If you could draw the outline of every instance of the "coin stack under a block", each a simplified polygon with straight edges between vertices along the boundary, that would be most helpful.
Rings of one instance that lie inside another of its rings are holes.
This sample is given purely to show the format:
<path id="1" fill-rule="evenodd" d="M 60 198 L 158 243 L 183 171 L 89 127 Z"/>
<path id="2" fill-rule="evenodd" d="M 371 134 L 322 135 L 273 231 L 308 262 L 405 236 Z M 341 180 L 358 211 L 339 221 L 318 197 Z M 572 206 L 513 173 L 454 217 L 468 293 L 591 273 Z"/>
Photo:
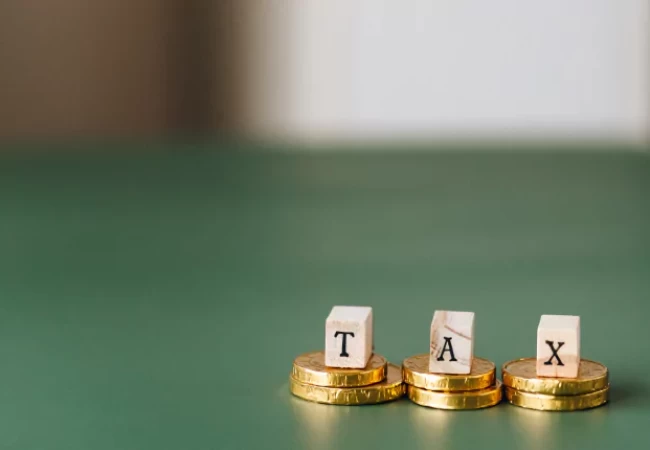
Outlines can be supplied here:
<path id="1" fill-rule="evenodd" d="M 609 390 L 608 369 L 600 363 L 580 358 L 580 318 L 576 316 L 542 315 L 537 332 L 537 358 L 530 358 L 515 360 L 506 363 L 501 367 L 506 398 L 513 405 L 531 409 L 553 411 L 567 411 L 587 409 L 605 404 L 608 400 Z"/>
<path id="2" fill-rule="evenodd" d="M 502 400 L 502 391 L 501 384 L 496 378 L 495 364 L 485 359 L 473 357 L 474 321 L 474 312 L 435 311 L 431 327 L 430 352 L 408 358 L 403 363 L 403 378 L 407 386 L 407 393 L 410 400 L 419 405 L 434 408 L 453 410 L 479 409 L 496 405 Z"/>
<path id="3" fill-rule="evenodd" d="M 306 400 L 321 403 L 339 405 L 362 405 L 382 403 L 398 399 L 404 395 L 405 389 L 402 379 L 401 368 L 388 362 L 384 357 L 373 352 L 373 324 L 372 307 L 341 306 L 335 306 L 326 320 L 326 336 L 325 351 L 315 351 L 298 356 L 294 361 L 289 381 L 291 394 Z"/>

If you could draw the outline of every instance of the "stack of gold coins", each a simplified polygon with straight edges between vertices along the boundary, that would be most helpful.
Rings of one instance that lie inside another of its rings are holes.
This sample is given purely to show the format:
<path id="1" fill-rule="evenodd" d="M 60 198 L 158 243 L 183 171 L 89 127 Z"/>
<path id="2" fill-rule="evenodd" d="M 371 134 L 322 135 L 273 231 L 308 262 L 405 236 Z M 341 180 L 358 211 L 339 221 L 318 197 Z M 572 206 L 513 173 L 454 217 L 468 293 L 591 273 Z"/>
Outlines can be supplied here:
<path id="1" fill-rule="evenodd" d="M 581 360 L 577 378 L 554 378 L 538 377 L 536 373 L 536 358 L 526 358 L 511 361 L 504 364 L 502 368 L 502 374 L 506 398 L 511 404 L 530 409 L 554 411 L 567 411 L 587 409 L 599 406 L 607 402 L 609 392 L 608 369 L 600 363 L 584 359 Z"/>
<path id="2" fill-rule="evenodd" d="M 430 373 L 428 369 L 429 365 L 429 354 L 421 354 L 406 359 L 403 363 L 403 378 L 407 386 L 407 393 L 410 400 L 419 405 L 435 408 L 451 410 L 464 410 L 485 408 L 498 404 L 502 398 L 502 389 L 501 384 L 496 378 L 495 364 L 485 359 L 474 357 L 470 374 L 466 375 Z"/>
<path id="3" fill-rule="evenodd" d="M 294 360 L 292 372 L 289 379 L 290 390 L 293 395 L 309 401 L 328 404 L 341 405 L 362 405 L 382 403 L 398 399 L 404 395 L 405 391 L 400 367 L 390 363 L 381 355 L 373 354 L 365 368 L 357 369 L 334 368 L 325 366 L 325 355 L 323 351 L 305 353 Z"/>

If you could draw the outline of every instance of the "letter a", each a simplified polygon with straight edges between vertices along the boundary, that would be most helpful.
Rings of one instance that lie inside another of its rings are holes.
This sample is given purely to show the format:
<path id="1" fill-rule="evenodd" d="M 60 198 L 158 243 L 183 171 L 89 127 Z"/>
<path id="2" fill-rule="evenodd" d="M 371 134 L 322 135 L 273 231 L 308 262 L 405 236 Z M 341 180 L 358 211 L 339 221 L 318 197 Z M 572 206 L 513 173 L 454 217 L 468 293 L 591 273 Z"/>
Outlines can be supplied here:
<path id="1" fill-rule="evenodd" d="M 444 353 L 448 351 L 450 352 L 451 358 L 449 361 L 457 361 L 455 357 L 451 341 L 453 339 L 450 337 L 444 337 L 445 343 L 441 352 L 438 358 L 437 357 L 437 361 L 445 361 L 444 357 Z"/>

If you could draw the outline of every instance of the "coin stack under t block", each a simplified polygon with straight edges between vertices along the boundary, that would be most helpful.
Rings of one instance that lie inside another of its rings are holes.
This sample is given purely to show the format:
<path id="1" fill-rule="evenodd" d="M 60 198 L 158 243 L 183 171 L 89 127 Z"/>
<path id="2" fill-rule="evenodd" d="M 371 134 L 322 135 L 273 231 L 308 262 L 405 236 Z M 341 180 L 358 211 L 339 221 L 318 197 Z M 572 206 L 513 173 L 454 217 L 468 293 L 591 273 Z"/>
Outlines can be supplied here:
<path id="1" fill-rule="evenodd" d="M 542 315 L 537 330 L 537 357 L 515 360 L 505 363 L 502 369 L 503 380 L 507 400 L 514 405 L 537 410 L 566 411 L 588 409 L 607 403 L 609 391 L 608 369 L 600 363 L 580 358 L 580 317 L 563 315 Z"/>
<path id="2" fill-rule="evenodd" d="M 291 394 L 306 400 L 320 403 L 340 405 L 360 405 L 381 403 L 397 399 L 404 395 L 405 391 L 400 367 L 391 364 L 382 356 L 373 352 L 373 313 L 371 307 L 347 306 L 334 306 L 327 318 L 325 326 L 325 350 L 306 353 L 297 357 L 294 361 L 289 383 Z"/>
<path id="3" fill-rule="evenodd" d="M 403 377 L 406 384 L 409 399 L 419 405 L 435 408 L 453 410 L 479 409 L 497 405 L 502 399 L 501 383 L 496 378 L 495 364 L 491 361 L 473 356 L 474 330 L 474 312 L 436 311 L 431 325 L 429 353 L 417 355 L 406 359 L 403 363 Z"/>

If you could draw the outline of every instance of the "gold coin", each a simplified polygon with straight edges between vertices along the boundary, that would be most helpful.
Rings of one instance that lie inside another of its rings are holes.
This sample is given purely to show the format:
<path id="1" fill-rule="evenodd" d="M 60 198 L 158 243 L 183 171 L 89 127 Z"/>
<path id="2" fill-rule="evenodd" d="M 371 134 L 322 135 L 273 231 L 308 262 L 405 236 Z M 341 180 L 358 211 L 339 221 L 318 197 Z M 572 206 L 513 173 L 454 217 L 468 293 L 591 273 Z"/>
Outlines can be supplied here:
<path id="1" fill-rule="evenodd" d="M 588 393 L 579 395 L 569 395 L 557 396 L 519 391 L 509 387 L 505 387 L 505 394 L 508 401 L 514 405 L 530 409 L 552 411 L 567 411 L 580 410 L 592 408 L 602 405 L 608 401 L 609 385 L 603 389 Z"/>
<path id="2" fill-rule="evenodd" d="M 387 378 L 382 382 L 368 386 L 358 387 L 345 387 L 341 388 L 318 386 L 305 383 L 298 380 L 290 375 L 290 390 L 293 395 L 309 401 L 328 404 L 341 405 L 362 405 L 382 403 L 398 399 L 404 395 L 405 391 L 405 386 L 402 381 L 401 368 L 393 364 L 388 364 L 387 374 Z"/>
<path id="3" fill-rule="evenodd" d="M 580 361 L 578 378 L 554 378 L 538 377 L 536 373 L 536 358 L 527 358 L 512 361 L 505 363 L 502 368 L 503 385 L 519 391 L 556 396 L 569 395 L 579 395 L 604 389 L 609 384 L 608 377 L 608 369 L 600 363 L 584 359 Z"/>
<path id="4" fill-rule="evenodd" d="M 312 385 L 332 387 L 354 387 L 365 386 L 381 382 L 386 378 L 386 373 L 387 361 L 383 356 L 376 354 L 372 355 L 366 367 L 362 369 L 356 369 L 334 368 L 325 366 L 325 355 L 323 351 L 317 351 L 303 354 L 299 356 L 294 360 L 292 372 L 292 377 L 298 381 Z"/>
<path id="5" fill-rule="evenodd" d="M 478 390 L 462 392 L 436 391 L 427 390 L 412 386 L 407 386 L 407 391 L 409 399 L 415 403 L 424 406 L 435 408 L 453 410 L 467 410 L 484 408 L 496 405 L 501 401 L 502 397 L 501 381 L 496 380 L 495 384 L 489 388 Z"/>
<path id="6" fill-rule="evenodd" d="M 431 373 L 428 371 L 429 363 L 429 354 L 421 354 L 406 359 L 403 363 L 403 376 L 405 383 L 423 389 L 439 391 L 461 391 L 485 389 L 493 385 L 495 380 L 495 366 L 493 362 L 480 358 L 473 358 L 470 375 L 459 375 Z"/>

